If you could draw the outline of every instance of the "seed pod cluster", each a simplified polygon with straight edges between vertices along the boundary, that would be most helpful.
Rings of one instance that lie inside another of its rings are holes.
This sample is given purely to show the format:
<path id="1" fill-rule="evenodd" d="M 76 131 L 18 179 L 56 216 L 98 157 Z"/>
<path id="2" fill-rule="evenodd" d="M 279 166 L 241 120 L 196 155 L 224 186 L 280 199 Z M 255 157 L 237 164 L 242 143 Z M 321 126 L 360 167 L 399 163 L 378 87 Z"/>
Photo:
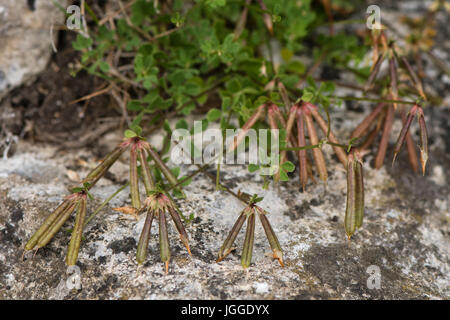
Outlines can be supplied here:
<path id="1" fill-rule="evenodd" d="M 347 161 L 347 156 L 335 135 L 331 131 L 327 122 L 319 113 L 317 106 L 307 102 L 302 102 L 294 104 L 290 109 L 286 119 L 277 105 L 269 101 L 259 106 L 243 126 L 233 141 L 227 148 L 228 152 L 234 151 L 240 143 L 242 143 L 247 133 L 265 114 L 266 109 L 269 127 L 274 130 L 283 129 L 287 130 L 285 140 L 286 146 L 290 144 L 293 148 L 298 149 L 296 153 L 299 160 L 300 184 L 305 190 L 308 179 L 314 180 L 311 162 L 308 158 L 306 149 L 312 149 L 312 154 L 316 170 L 321 180 L 326 181 L 328 176 L 326 165 L 321 146 L 324 141 L 319 139 L 314 123 L 315 121 L 325 136 L 324 140 L 329 142 L 341 163 L 346 167 Z M 282 83 L 278 81 L 278 88 L 285 105 L 291 105 L 286 90 Z M 280 157 L 280 164 L 284 163 L 287 159 L 287 150 L 282 150 Z M 278 181 L 280 176 L 279 172 L 274 175 L 274 180 Z M 305 130 L 308 135 L 310 145 L 306 145 L 306 139 Z"/>
<path id="2" fill-rule="evenodd" d="M 136 254 L 136 259 L 139 264 L 142 264 L 146 259 L 148 251 L 148 245 L 150 237 L 151 226 L 154 218 L 158 219 L 159 227 L 160 256 L 165 265 L 166 273 L 168 272 L 170 257 L 170 250 L 167 223 L 167 214 L 169 214 L 173 221 L 182 241 L 190 255 L 191 254 L 189 244 L 188 237 L 175 205 L 169 197 L 160 191 L 151 191 L 144 202 L 144 208 L 147 212 L 143 228 L 141 232 Z"/>
<path id="3" fill-rule="evenodd" d="M 417 114 L 420 132 L 420 145 L 419 145 L 422 170 L 423 175 L 425 174 L 425 170 L 428 157 L 428 137 L 427 130 L 425 122 L 423 109 L 419 105 L 415 104 L 410 110 L 407 115 L 403 126 L 396 143 L 394 151 L 393 165 L 397 156 L 400 151 L 402 146 L 406 139 L 409 154 L 416 154 L 412 147 L 412 139 L 409 134 L 410 127 Z M 410 161 L 412 165 L 417 162 L 416 158 L 410 156 Z"/>
<path id="4" fill-rule="evenodd" d="M 153 194 L 156 188 L 147 160 L 147 154 L 152 157 L 156 165 L 165 176 L 173 188 L 179 188 L 177 179 L 159 156 L 143 138 L 137 136 L 127 139 L 121 143 L 96 167 L 83 179 L 83 188 L 74 188 L 74 193 L 66 197 L 64 201 L 50 214 L 39 228 L 25 245 L 25 251 L 36 250 L 48 244 L 69 218 L 73 212 L 77 212 L 75 222 L 68 248 L 66 260 L 67 265 L 72 265 L 76 263 L 81 242 L 83 229 L 87 221 L 91 219 L 94 214 L 86 220 L 88 191 L 100 180 L 123 153 L 126 149 L 130 148 L 130 180 L 129 178 L 131 201 L 132 207 L 124 207 L 114 209 L 123 213 L 136 215 L 142 211 L 139 187 L 138 159 L 141 165 L 141 175 L 147 195 Z M 158 209 L 148 213 L 138 248 L 137 259 L 142 262 L 145 258 L 152 221 L 155 215 L 160 223 L 161 257 L 166 263 L 167 269 L 170 256 L 168 244 L 166 221 L 166 213 L 170 214 L 180 234 L 181 239 L 190 253 L 187 236 L 175 206 L 166 196 L 160 196 L 158 202 L 162 202 Z"/>
<path id="5" fill-rule="evenodd" d="M 219 251 L 217 262 L 221 261 L 234 249 L 233 246 L 237 236 L 247 220 L 247 225 L 241 260 L 241 264 L 245 270 L 251 264 L 254 240 L 255 226 L 256 215 L 258 215 L 273 253 L 273 258 L 278 260 L 281 266 L 284 266 L 282 254 L 282 250 L 277 237 L 266 216 L 268 213 L 258 206 L 251 202 L 240 214 L 230 232 Z"/>

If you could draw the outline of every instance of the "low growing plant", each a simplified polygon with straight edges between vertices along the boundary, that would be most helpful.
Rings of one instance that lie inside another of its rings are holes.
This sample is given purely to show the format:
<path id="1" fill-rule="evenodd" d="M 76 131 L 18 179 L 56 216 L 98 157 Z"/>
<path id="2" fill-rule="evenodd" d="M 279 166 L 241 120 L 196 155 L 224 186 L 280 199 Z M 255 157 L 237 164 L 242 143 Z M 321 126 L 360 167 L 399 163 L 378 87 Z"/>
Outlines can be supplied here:
<path id="1" fill-rule="evenodd" d="M 340 7 L 324 0 L 325 7 L 309 1 L 269 0 L 225 0 L 159 1 L 131 0 L 117 3 L 117 10 L 100 17 L 83 1 L 90 16 L 89 22 L 78 34 L 72 46 L 81 53 L 72 74 L 83 71 L 104 80 L 104 87 L 81 100 L 108 93 L 117 103 L 129 127 L 124 133 L 125 138 L 83 181 L 49 216 L 25 246 L 25 250 L 39 249 L 47 244 L 75 210 L 77 214 L 67 255 L 67 265 L 76 263 L 84 226 L 119 192 L 129 185 L 131 206 L 115 208 L 119 212 L 136 215 L 146 212 L 145 221 L 136 252 L 137 263 L 143 263 L 147 255 L 152 219 L 158 219 L 161 258 L 168 272 L 170 253 L 167 227 L 167 212 L 173 221 L 183 243 L 190 254 L 188 235 L 182 222 L 190 223 L 178 209 L 172 197 L 185 198 L 182 188 L 197 174 L 206 174 L 219 190 L 225 190 L 243 202 L 245 206 L 219 252 L 217 261 L 224 259 L 232 250 L 237 235 L 247 220 L 247 227 L 241 262 L 245 269 L 251 264 L 256 215 L 260 219 L 273 252 L 273 256 L 283 266 L 282 248 L 267 218 L 267 212 L 257 205 L 261 198 L 233 192 L 220 181 L 221 159 L 215 159 L 216 178 L 206 171 L 213 163 L 205 164 L 189 176 L 178 178 L 179 168 L 169 168 L 165 162 L 173 143 L 171 136 L 174 129 L 192 130 L 184 117 L 191 115 L 200 117 L 203 131 L 214 121 L 222 130 L 242 128 L 230 145 L 225 145 L 226 152 L 235 152 L 240 144 L 245 144 L 246 133 L 252 128 L 279 129 L 280 161 L 276 163 L 249 165 L 248 170 L 254 171 L 263 166 L 269 167 L 271 175 L 264 175 L 263 189 L 273 182 L 282 183 L 289 180 L 289 173 L 295 171 L 295 165 L 288 160 L 290 151 L 297 157 L 300 185 L 304 191 L 309 180 L 315 182 L 315 172 L 324 183 L 327 179 L 328 171 L 321 148 L 331 144 L 338 159 L 347 171 L 347 199 L 344 228 L 349 239 L 362 224 L 364 212 L 363 156 L 371 152 L 370 147 L 381 130 L 382 134 L 374 165 L 379 169 L 384 163 L 395 113 L 399 111 L 404 125 L 394 149 L 394 160 L 406 140 L 411 166 L 416 172 L 418 163 L 409 129 L 413 119 L 417 115 L 421 132 L 420 152 L 423 174 L 428 157 L 427 138 L 424 112 L 428 95 L 408 56 L 411 52 L 388 38 L 389 29 L 364 31 L 359 34 L 349 34 L 334 28 L 333 10 Z M 129 149 L 129 182 L 114 193 L 86 220 L 89 191 L 96 184 L 127 149 Z M 332 108 L 346 100 L 377 102 L 373 111 L 356 127 L 350 139 L 336 136 L 331 130 Z M 314 71 L 323 63 L 354 74 L 364 87 L 314 78 Z M 162 150 L 156 151 L 144 137 L 160 127 L 165 133 Z M 337 85 L 350 87 L 364 95 L 358 97 L 334 95 Z M 300 54 L 311 54 L 315 61 L 308 70 L 300 58 Z M 387 60 L 389 70 L 386 76 L 380 76 L 383 60 Z M 364 57 L 372 51 L 373 65 L 364 64 Z M 141 202 L 140 181 L 144 184 L 146 199 Z M 409 82 L 399 81 L 399 73 L 408 75 Z M 183 117 L 171 126 L 168 118 Z M 358 7 L 346 6 L 345 12 L 357 11 Z M 418 45 L 422 38 L 407 42 Z M 405 105 L 413 105 L 406 116 Z M 268 152 L 275 152 L 269 143 Z M 383 98 L 369 97 L 375 93 Z M 322 31 L 321 26 L 328 26 L 327 31 Z M 356 22 L 343 20 L 342 24 Z M 316 124 L 322 133 L 320 139 Z"/>

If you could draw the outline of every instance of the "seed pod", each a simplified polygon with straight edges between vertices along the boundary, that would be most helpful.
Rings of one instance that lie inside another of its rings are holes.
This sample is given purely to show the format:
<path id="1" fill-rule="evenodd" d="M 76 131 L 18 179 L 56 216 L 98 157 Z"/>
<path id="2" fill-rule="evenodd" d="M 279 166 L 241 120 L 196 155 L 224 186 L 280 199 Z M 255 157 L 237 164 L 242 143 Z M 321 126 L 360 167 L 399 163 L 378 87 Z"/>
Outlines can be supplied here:
<path id="1" fill-rule="evenodd" d="M 258 0 L 261 8 L 264 12 L 263 15 L 263 19 L 266 26 L 271 35 L 272 33 L 273 35 L 273 25 L 271 16 L 267 13 L 268 10 L 263 0 Z"/>
<path id="2" fill-rule="evenodd" d="M 247 215 L 246 213 L 248 209 L 246 207 L 240 214 L 237 220 L 233 226 L 228 236 L 220 249 L 216 262 L 219 262 L 223 260 L 232 250 L 232 246 L 246 219 Z"/>
<path id="3" fill-rule="evenodd" d="M 243 31 L 244 30 L 247 19 L 249 6 L 251 2 L 251 0 L 246 0 L 242 13 L 235 28 L 234 33 L 235 36 L 234 37 L 235 40 L 239 38 Z"/>
<path id="4" fill-rule="evenodd" d="M 85 195 L 79 202 L 77 209 L 77 213 L 74 227 L 72 233 L 70 242 L 68 247 L 66 259 L 66 263 L 68 266 L 75 265 L 77 260 L 78 255 L 81 242 L 83 229 L 84 225 L 84 221 L 86 216 L 86 209 L 87 203 Z"/>
<path id="5" fill-rule="evenodd" d="M 362 226 L 364 213 L 364 187 L 363 172 L 363 168 L 360 158 L 359 160 L 356 154 L 354 162 L 355 170 L 355 180 L 356 184 L 355 189 L 355 208 L 356 224 L 356 228 L 360 228 Z"/>
<path id="6" fill-rule="evenodd" d="M 299 173 L 300 183 L 302 186 L 303 190 L 305 190 L 308 179 L 308 177 L 306 151 L 305 149 L 298 150 L 299 166 Z M 301 147 L 306 147 L 306 142 L 304 130 L 304 123 L 303 112 L 301 108 L 299 108 L 297 114 L 298 114 L 297 118 L 297 122 L 298 146 Z"/>
<path id="7" fill-rule="evenodd" d="M 173 220 L 177 230 L 178 230 L 180 237 L 181 240 L 185 246 L 190 256 L 192 254 L 191 253 L 189 245 L 188 236 L 178 213 L 173 206 L 173 204 L 172 204 L 168 206 L 168 210 Z"/>
<path id="8" fill-rule="evenodd" d="M 36 245 L 37 244 L 39 239 L 54 223 L 61 215 L 63 215 L 66 210 L 70 205 L 72 200 L 66 199 L 45 219 L 45 220 L 38 230 L 34 233 L 25 246 L 24 250 L 28 251 L 33 249 Z"/>
<path id="9" fill-rule="evenodd" d="M 239 132 L 236 137 L 234 137 L 233 141 L 228 147 L 228 152 L 231 152 L 235 150 L 245 137 L 250 128 L 254 127 L 253 126 L 263 114 L 266 107 L 266 104 L 261 104 L 254 113 L 247 121 L 243 126 Z"/>
<path id="10" fill-rule="evenodd" d="M 79 200 L 75 201 L 72 201 L 71 203 L 59 217 L 54 222 L 42 235 L 38 240 L 37 247 L 38 248 L 44 247 L 54 236 L 61 228 L 63 225 L 68 219 L 79 203 Z"/>
<path id="11" fill-rule="evenodd" d="M 288 111 L 289 110 L 290 110 L 292 106 L 286 88 L 282 82 L 280 81 L 278 81 L 278 92 L 279 92 L 284 104 Z"/>
<path id="12" fill-rule="evenodd" d="M 364 87 L 364 91 L 368 91 L 372 86 L 379 71 L 383 60 L 384 55 L 380 53 L 371 73 L 365 86 Z"/>
<path id="13" fill-rule="evenodd" d="M 150 233 L 154 214 L 153 210 L 149 210 L 147 213 L 146 218 L 140 237 L 137 248 L 136 257 L 137 263 L 142 264 L 145 260 L 147 256 Z"/>
<path id="14" fill-rule="evenodd" d="M 396 143 L 394 150 L 394 155 L 392 165 L 394 164 L 397 155 L 400 151 L 403 144 L 406 138 L 406 136 L 409 131 L 409 129 L 414 118 L 417 112 L 417 105 L 414 105 L 409 112 L 403 126 Z"/>
<path id="15" fill-rule="evenodd" d="M 144 149 L 138 149 L 138 152 L 141 165 L 142 173 L 143 180 L 147 195 L 152 191 L 155 189 L 155 184 L 148 165 Z"/>
<path id="16" fill-rule="evenodd" d="M 137 151 L 135 145 L 133 145 L 130 152 L 130 185 L 131 203 L 132 207 L 137 208 L 135 209 L 140 209 L 141 205 L 140 203 L 139 184 L 138 180 L 137 161 Z"/>
<path id="17" fill-rule="evenodd" d="M 393 100 L 397 100 L 398 98 L 398 89 L 397 85 L 398 83 L 397 70 L 395 57 L 393 54 L 389 60 L 390 81 L 390 86 L 392 98 Z M 393 103 L 394 109 L 398 108 L 397 107 L 397 103 Z"/>
<path id="18" fill-rule="evenodd" d="M 164 210 L 160 210 L 159 213 L 159 232 L 160 250 L 160 254 L 161 260 L 165 263 L 166 273 L 168 272 L 168 266 L 170 258 L 170 251 L 168 235 L 167 224 L 167 223 Z"/>
<path id="19" fill-rule="evenodd" d="M 328 134 L 328 138 L 332 143 L 339 144 L 339 141 L 331 131 L 331 130 L 328 132 L 328 125 L 318 111 L 318 110 L 317 106 L 308 103 L 309 110 L 310 110 L 315 120 L 318 124 L 324 134 L 326 135 Z M 347 165 L 347 156 L 345 152 L 342 148 L 336 146 L 332 146 L 333 149 L 341 163 L 345 166 Z"/>
<path id="20" fill-rule="evenodd" d="M 108 154 L 100 164 L 89 173 L 83 181 L 83 182 L 87 182 L 90 183 L 91 187 L 103 176 L 121 155 L 126 149 L 127 145 L 121 145 L 117 147 L 112 151 L 112 152 Z"/>
<path id="21" fill-rule="evenodd" d="M 282 250 L 277 237 L 270 224 L 269 221 L 266 216 L 267 212 L 266 212 L 262 209 L 258 207 L 255 208 L 259 211 L 259 217 L 262 225 L 265 231 L 265 233 L 270 245 L 273 252 L 273 258 L 278 260 L 281 266 L 284 267 L 283 261 Z"/>
<path id="22" fill-rule="evenodd" d="M 379 103 L 374 109 L 357 127 L 353 132 L 351 135 L 351 138 L 356 138 L 361 137 L 364 133 L 369 127 L 383 109 L 385 107 L 385 103 Z"/>
<path id="23" fill-rule="evenodd" d="M 428 156 L 428 137 L 427 130 L 425 122 L 424 115 L 422 108 L 418 108 L 418 118 L 420 130 L 420 153 L 422 168 L 423 175 L 425 174 L 426 162 L 427 164 Z"/>
<path id="24" fill-rule="evenodd" d="M 422 82 L 414 71 L 406 58 L 407 57 L 402 56 L 401 59 L 407 71 L 414 86 L 420 95 L 426 100 L 426 98 L 425 94 L 423 90 Z"/>
<path id="25" fill-rule="evenodd" d="M 242 254 L 241 260 L 241 264 L 244 268 L 248 268 L 250 266 L 252 257 L 253 245 L 254 241 L 255 221 L 255 215 L 253 210 L 251 210 L 247 219 L 247 227 Z"/>
<path id="26" fill-rule="evenodd" d="M 320 178 L 324 181 L 326 181 L 328 176 L 326 166 L 326 165 L 321 148 L 313 148 L 312 150 L 314 159 Z M 317 145 L 319 142 L 316 130 L 314 126 L 310 111 L 303 106 L 304 114 L 307 128 L 310 139 L 311 145 Z"/>
<path id="27" fill-rule="evenodd" d="M 374 142 L 376 137 L 378 133 L 381 129 L 384 122 L 384 120 L 386 112 L 382 112 L 378 117 L 376 121 L 376 123 L 375 128 L 372 129 L 364 141 L 358 149 L 360 151 L 362 151 L 368 149 L 372 144 Z"/>
<path id="28" fill-rule="evenodd" d="M 406 134 L 406 142 L 409 162 L 414 172 L 417 173 L 418 171 L 418 160 L 415 148 L 415 144 L 413 140 L 410 132 L 408 131 Z M 402 122 L 405 123 L 407 118 L 406 117 L 403 109 L 402 108 L 401 112 Z"/>
<path id="29" fill-rule="evenodd" d="M 271 104 L 268 109 L 268 113 L 269 125 L 272 131 L 273 130 L 279 130 L 278 125 L 276 119 L 277 118 L 279 119 L 281 124 L 285 126 L 285 123 L 283 124 L 284 119 L 282 117 L 277 106 L 275 104 Z M 278 182 L 280 178 L 280 174 L 279 171 L 275 174 L 274 178 L 274 182 Z M 281 160 L 280 163 L 284 163 L 285 159 L 285 153 L 283 150 L 281 157 L 280 156 Z"/>
<path id="30" fill-rule="evenodd" d="M 147 147 L 146 145 L 146 149 L 155 162 L 156 166 L 159 168 L 171 185 L 172 186 L 173 186 L 177 185 L 178 181 L 177 179 L 172 172 L 162 160 L 157 152 L 154 151 L 152 147 L 148 145 Z M 178 188 L 177 186 L 177 190 L 182 190 Z"/>
<path id="31" fill-rule="evenodd" d="M 290 109 L 289 115 L 286 126 L 286 142 L 291 141 L 292 146 L 295 147 L 296 145 L 295 138 L 293 134 L 292 135 L 292 130 L 295 124 L 295 119 L 296 121 L 297 115 L 298 105 L 297 104 L 293 106 Z"/>
<path id="32" fill-rule="evenodd" d="M 349 240 L 357 228 L 361 227 L 363 221 L 364 209 L 364 193 L 363 170 L 361 161 L 355 155 L 353 149 L 351 153 L 348 157 L 347 174 L 347 197 L 346 210 L 344 222 L 345 230 Z"/>
<path id="33" fill-rule="evenodd" d="M 356 190 L 356 182 L 355 175 L 354 158 L 353 154 L 348 155 L 347 176 L 347 192 L 346 211 L 344 221 L 344 225 L 347 236 L 350 240 L 350 238 L 356 230 L 356 215 L 355 206 L 356 194 L 355 196 Z"/>
<path id="34" fill-rule="evenodd" d="M 386 119 L 385 119 L 383 131 L 382 136 L 377 154 L 375 160 L 375 168 L 378 169 L 383 165 L 384 160 L 387 148 L 388 147 L 389 137 L 392 127 L 394 116 L 394 109 L 392 105 L 389 105 L 387 111 Z"/>

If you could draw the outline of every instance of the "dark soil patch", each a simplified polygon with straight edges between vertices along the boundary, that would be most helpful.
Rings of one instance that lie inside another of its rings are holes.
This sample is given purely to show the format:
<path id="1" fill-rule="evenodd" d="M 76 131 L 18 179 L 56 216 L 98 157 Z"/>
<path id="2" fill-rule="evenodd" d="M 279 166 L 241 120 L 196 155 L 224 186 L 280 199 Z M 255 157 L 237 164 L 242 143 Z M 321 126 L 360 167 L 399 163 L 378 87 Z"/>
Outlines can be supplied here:
<path id="1" fill-rule="evenodd" d="M 75 78 L 70 74 L 71 68 L 79 58 L 79 53 L 74 50 L 71 44 L 75 37 L 74 33 L 61 31 L 59 35 L 58 44 L 58 52 L 53 54 L 47 68 L 39 76 L 33 84 L 27 87 L 22 86 L 12 91 L 9 95 L 9 103 L 14 113 L 20 115 L 21 123 L 12 128 L 12 133 L 26 138 L 30 138 L 37 142 L 48 142 L 65 146 L 71 146 L 67 142 L 76 141 L 99 124 L 102 118 L 120 116 L 111 105 L 109 95 L 100 95 L 89 100 L 76 103 L 70 102 L 97 91 L 103 84 L 103 80 L 92 76 L 81 70 Z"/>

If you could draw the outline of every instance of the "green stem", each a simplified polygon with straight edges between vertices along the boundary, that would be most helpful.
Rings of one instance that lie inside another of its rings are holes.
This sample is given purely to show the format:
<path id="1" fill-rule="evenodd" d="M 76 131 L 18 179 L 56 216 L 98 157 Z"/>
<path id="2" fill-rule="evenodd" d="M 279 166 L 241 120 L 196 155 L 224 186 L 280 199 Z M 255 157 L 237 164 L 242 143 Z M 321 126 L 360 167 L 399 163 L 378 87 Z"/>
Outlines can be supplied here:
<path id="1" fill-rule="evenodd" d="M 369 98 L 361 97 L 343 96 L 336 96 L 333 98 L 338 99 L 352 101 L 363 101 L 381 103 L 390 103 L 407 104 L 411 104 L 413 105 L 417 103 L 414 101 L 395 100 L 385 99 L 381 99 Z"/>
<path id="2" fill-rule="evenodd" d="M 129 182 L 126 183 L 126 184 L 121 187 L 108 197 L 93 213 L 89 216 L 84 225 L 85 226 L 104 208 L 114 197 L 122 191 L 128 186 L 129 186 Z"/>

